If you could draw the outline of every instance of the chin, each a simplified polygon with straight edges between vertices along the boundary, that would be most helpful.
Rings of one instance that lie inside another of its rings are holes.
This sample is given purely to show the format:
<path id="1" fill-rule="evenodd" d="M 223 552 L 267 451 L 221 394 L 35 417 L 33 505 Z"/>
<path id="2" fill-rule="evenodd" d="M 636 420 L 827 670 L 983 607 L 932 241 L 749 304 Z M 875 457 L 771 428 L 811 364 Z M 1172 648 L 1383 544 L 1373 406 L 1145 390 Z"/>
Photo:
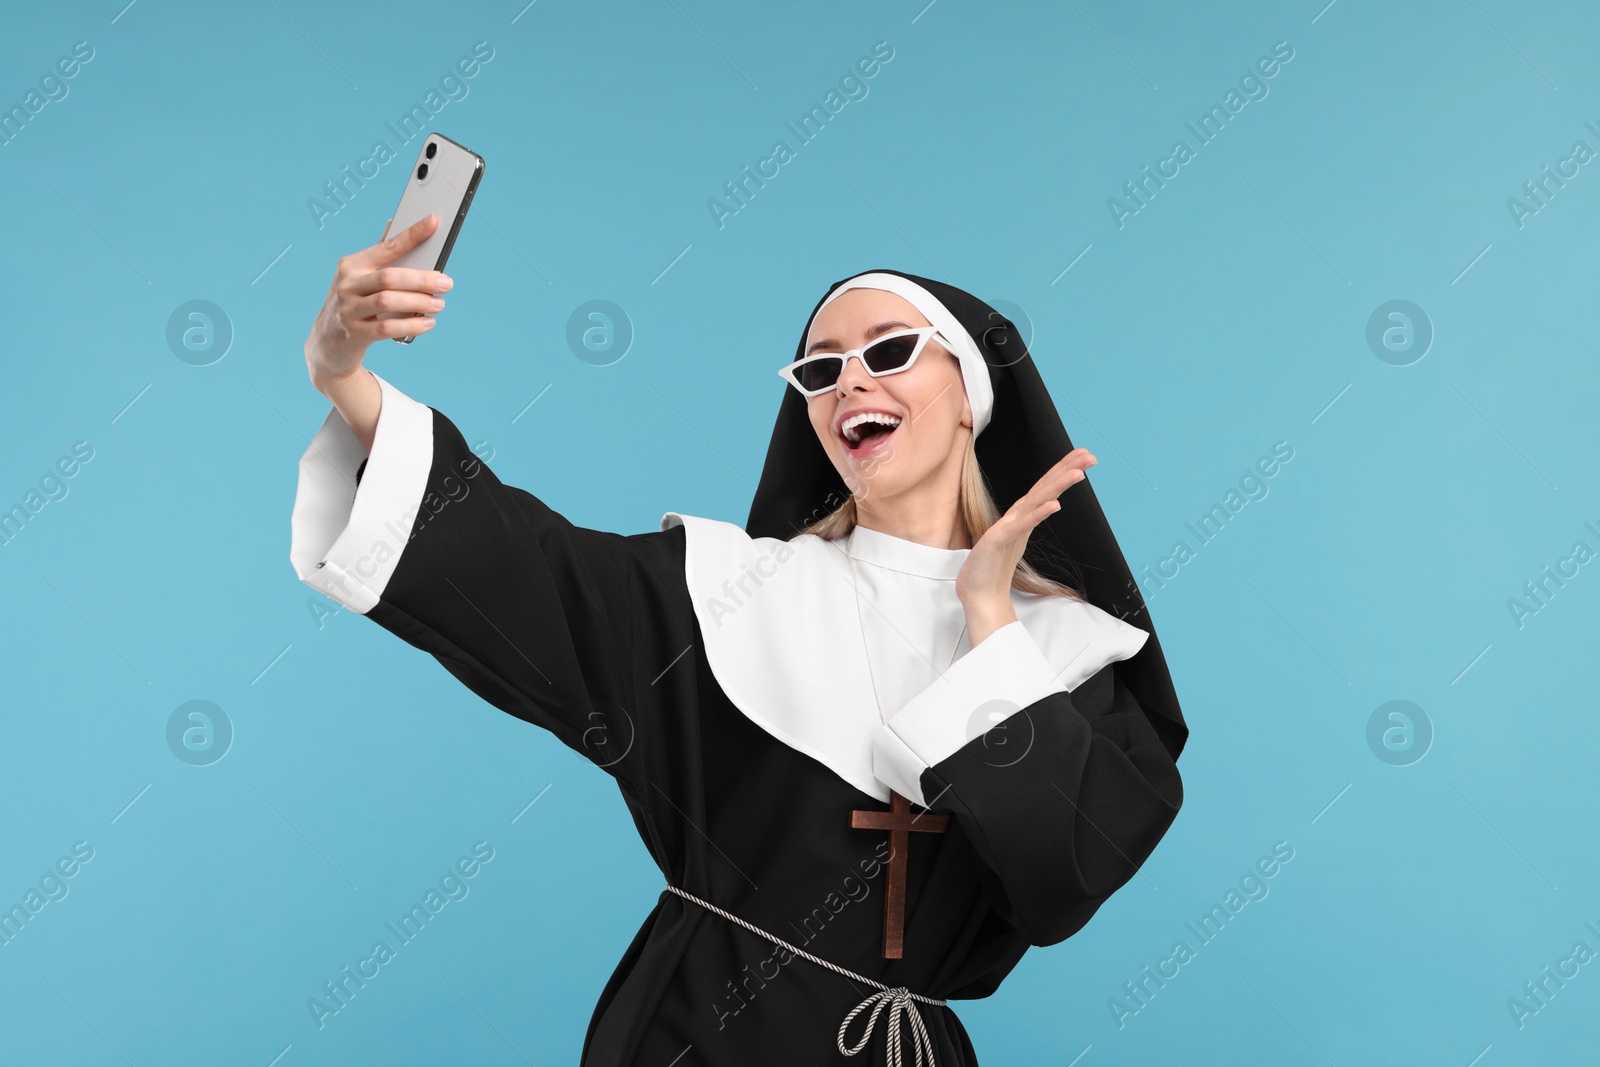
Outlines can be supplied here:
<path id="1" fill-rule="evenodd" d="M 887 456 L 877 456 L 858 461 L 846 460 L 842 463 L 841 474 L 848 489 L 856 495 L 858 501 L 891 498 L 916 484 L 917 480 L 904 466 L 903 459 L 897 464 L 892 454 Z"/>

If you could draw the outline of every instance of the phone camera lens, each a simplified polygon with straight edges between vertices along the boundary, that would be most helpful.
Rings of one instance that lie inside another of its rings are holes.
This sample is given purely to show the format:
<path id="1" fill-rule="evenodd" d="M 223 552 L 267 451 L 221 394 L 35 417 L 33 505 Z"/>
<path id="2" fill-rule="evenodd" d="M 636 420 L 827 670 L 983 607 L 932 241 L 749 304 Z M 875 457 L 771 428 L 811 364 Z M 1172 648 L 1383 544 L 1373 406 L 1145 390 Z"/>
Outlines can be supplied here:
<path id="1" fill-rule="evenodd" d="M 425 156 L 431 160 L 436 154 L 438 146 L 436 142 L 429 142 L 426 147 L 425 152 Z"/>
<path id="2" fill-rule="evenodd" d="M 425 162 L 419 165 L 417 172 L 417 176 L 419 180 L 426 177 L 428 170 L 428 166 Z"/>

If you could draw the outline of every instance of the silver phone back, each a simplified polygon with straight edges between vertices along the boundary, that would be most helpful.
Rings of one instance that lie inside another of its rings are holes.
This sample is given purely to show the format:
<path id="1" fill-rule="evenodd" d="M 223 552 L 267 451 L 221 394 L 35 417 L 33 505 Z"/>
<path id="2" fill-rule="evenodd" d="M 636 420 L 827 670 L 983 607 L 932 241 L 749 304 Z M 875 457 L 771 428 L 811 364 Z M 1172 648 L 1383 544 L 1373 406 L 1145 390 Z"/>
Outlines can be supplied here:
<path id="1" fill-rule="evenodd" d="M 430 270 L 441 269 L 459 218 L 465 214 L 469 195 L 476 185 L 477 174 L 483 164 L 481 158 L 462 146 L 438 134 L 430 134 L 422 146 L 385 237 L 402 230 L 432 213 L 439 217 L 439 225 L 430 237 L 397 259 L 393 266 Z M 429 166 L 426 176 L 418 179 L 417 171 L 424 162 Z M 437 145 L 434 157 L 428 160 L 426 154 L 429 144 Z"/>

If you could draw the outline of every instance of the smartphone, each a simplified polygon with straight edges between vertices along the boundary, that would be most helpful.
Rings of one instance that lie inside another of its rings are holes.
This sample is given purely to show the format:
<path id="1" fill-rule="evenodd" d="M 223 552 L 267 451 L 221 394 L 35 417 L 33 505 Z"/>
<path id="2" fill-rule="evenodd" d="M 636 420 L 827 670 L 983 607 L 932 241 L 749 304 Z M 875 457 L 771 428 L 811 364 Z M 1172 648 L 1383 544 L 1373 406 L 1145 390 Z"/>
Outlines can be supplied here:
<path id="1" fill-rule="evenodd" d="M 485 163 L 482 157 L 442 134 L 434 133 L 426 137 L 383 239 L 412 225 L 431 213 L 439 216 L 439 224 L 431 236 L 395 260 L 392 265 L 417 269 L 443 271 L 484 171 Z M 377 317 L 381 319 L 417 317 L 411 312 L 380 312 Z M 392 338 L 402 343 L 411 343 L 412 335 Z"/>

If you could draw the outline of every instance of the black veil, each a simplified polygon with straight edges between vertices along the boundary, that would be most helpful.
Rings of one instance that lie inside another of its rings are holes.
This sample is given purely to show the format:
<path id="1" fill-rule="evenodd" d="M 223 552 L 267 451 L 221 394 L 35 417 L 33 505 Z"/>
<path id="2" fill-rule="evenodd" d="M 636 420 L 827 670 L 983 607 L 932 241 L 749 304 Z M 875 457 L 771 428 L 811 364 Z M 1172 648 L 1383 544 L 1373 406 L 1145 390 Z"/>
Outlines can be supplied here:
<path id="1" fill-rule="evenodd" d="M 992 415 L 975 444 L 976 455 L 997 507 L 1003 513 L 1074 446 L 1017 327 L 983 300 L 947 284 L 883 267 L 871 273 L 891 273 L 924 287 L 954 315 L 982 352 L 994 392 Z M 1163 652 L 1144 600 L 1088 479 L 1069 487 L 1060 499 L 1062 509 L 1046 517 L 1031 533 L 1024 556 L 1041 574 L 1083 590 L 1091 604 L 1151 634 L 1141 650 L 1118 667 L 1124 682 L 1147 714 L 1174 760 L 1182 752 L 1188 733 Z M 778 415 L 745 530 L 750 536 L 788 539 L 844 502 L 849 493 L 809 421 L 806 398 L 785 384 Z M 829 294 L 849 278 L 835 282 L 816 304 L 801 331 L 794 359 L 802 358 L 811 322 Z"/>

